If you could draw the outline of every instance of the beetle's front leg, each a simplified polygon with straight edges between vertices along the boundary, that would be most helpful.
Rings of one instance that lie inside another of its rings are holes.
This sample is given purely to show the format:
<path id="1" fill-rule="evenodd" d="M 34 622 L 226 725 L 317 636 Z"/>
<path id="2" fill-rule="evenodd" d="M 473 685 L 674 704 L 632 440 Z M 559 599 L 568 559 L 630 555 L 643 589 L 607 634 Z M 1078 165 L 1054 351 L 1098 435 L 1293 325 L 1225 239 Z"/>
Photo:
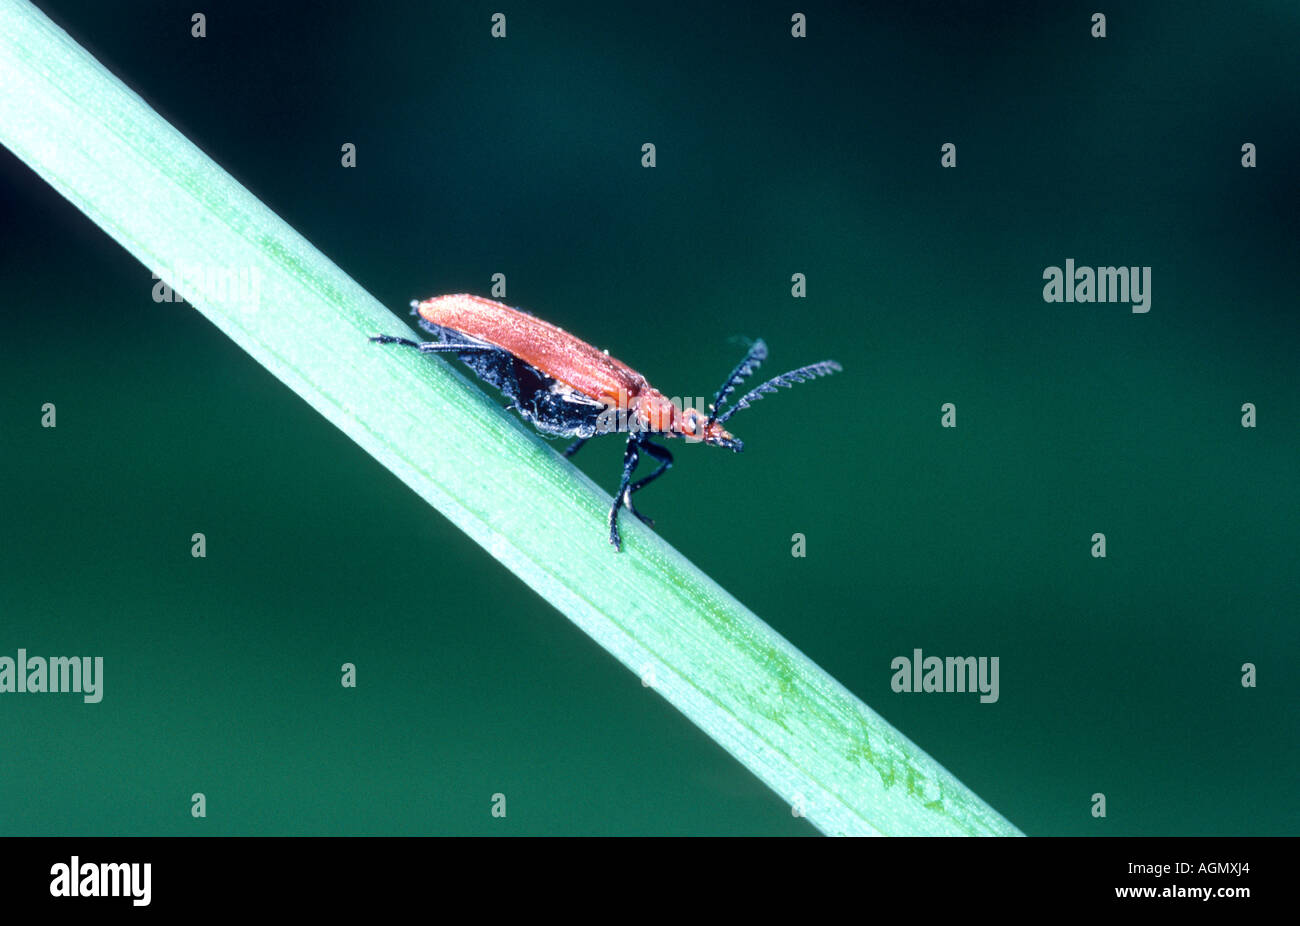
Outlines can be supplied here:
<path id="1" fill-rule="evenodd" d="M 640 520 L 650 526 L 654 527 L 654 520 L 638 511 L 632 502 L 632 494 L 650 483 L 667 471 L 673 464 L 673 457 L 670 451 L 666 448 L 653 443 L 647 439 L 640 442 L 641 448 L 661 463 L 650 475 L 628 486 L 625 492 L 625 505 Z"/>
<path id="2" fill-rule="evenodd" d="M 617 519 L 620 508 L 626 503 L 630 503 L 630 490 L 631 478 L 639 459 L 639 440 L 634 436 L 628 439 L 625 455 L 622 478 L 618 491 L 614 494 L 614 500 L 609 516 L 610 536 L 610 542 L 616 550 L 621 552 L 621 539 L 617 525 Z"/>

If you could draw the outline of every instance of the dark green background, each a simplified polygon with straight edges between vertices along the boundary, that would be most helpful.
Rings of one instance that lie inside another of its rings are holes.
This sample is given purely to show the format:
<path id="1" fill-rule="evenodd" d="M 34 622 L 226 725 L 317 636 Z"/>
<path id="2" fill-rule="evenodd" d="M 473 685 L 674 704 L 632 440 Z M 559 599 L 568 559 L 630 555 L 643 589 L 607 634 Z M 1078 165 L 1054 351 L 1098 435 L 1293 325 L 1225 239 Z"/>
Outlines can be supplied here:
<path id="1" fill-rule="evenodd" d="M 880 10 L 815 3 L 688 5 L 211 3 L 206 40 L 189 37 L 190 3 L 40 1 L 42 8 L 199 146 L 370 291 L 402 314 L 411 297 L 488 289 L 494 271 L 509 275 L 509 300 L 608 348 L 670 394 L 709 395 L 740 354 L 737 335 L 766 337 L 773 371 L 833 356 L 845 374 L 767 400 L 734 421 L 745 455 L 682 446 L 674 473 L 639 498 L 670 541 L 1028 834 L 1295 834 L 1300 517 L 1296 294 L 1297 5 L 1111 4 L 1107 39 L 1089 37 L 1090 4 L 907 4 Z M 104 655 L 105 699 L 92 707 L 74 696 L 0 696 L 0 834 L 808 834 L 782 801 L 187 306 L 152 302 L 150 273 L 1 148 L 0 654 Z M 1079 263 L 1153 266 L 1152 310 L 1043 303 L 1041 271 L 1072 257 Z M 999 655 L 1002 699 L 891 693 L 889 660 L 917 647 L 932 655 Z M 620 445 L 595 443 L 578 462 L 608 489 L 616 483 Z M 808 39 L 789 37 L 790 10 L 808 13 Z M 489 38 L 489 15 L 508 13 L 508 39 Z M 359 665 L 358 689 L 338 686 L 343 661 Z M 958 168 L 941 170 L 939 145 L 958 144 Z M 43 402 L 57 403 L 58 429 L 38 427 Z M 958 429 L 938 427 L 943 402 L 958 405 Z M 190 558 L 192 532 L 207 533 L 209 558 Z M 1107 533 L 1109 558 L 1088 555 L 1093 531 Z M 1259 428 L 1239 427 L 1242 402 L 1259 407 Z M 190 818 L 193 791 L 208 795 L 208 819 Z M 808 274 L 808 298 L 790 298 L 793 272 Z M 1258 145 L 1258 169 L 1239 166 L 1244 141 Z M 807 559 L 790 557 L 791 533 L 808 535 Z M 640 168 L 642 142 L 657 144 L 658 167 Z M 1239 685 L 1245 661 L 1258 664 L 1259 688 Z M 338 166 L 343 142 L 357 144 L 358 167 Z M 488 815 L 496 791 L 508 795 L 508 819 Z M 1108 819 L 1088 813 L 1095 791 L 1108 795 Z"/>

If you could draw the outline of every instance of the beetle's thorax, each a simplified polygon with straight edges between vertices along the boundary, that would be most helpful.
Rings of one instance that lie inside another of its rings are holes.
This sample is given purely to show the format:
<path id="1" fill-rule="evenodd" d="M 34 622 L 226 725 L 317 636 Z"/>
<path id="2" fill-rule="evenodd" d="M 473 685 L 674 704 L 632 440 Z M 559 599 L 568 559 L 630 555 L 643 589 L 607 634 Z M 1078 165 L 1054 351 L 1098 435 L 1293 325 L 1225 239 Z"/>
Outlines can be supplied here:
<path id="1" fill-rule="evenodd" d="M 673 431 L 678 421 L 678 413 L 675 405 L 668 399 L 652 387 L 647 387 L 629 398 L 629 406 L 638 426 L 642 430 L 665 433 Z"/>
<path id="2" fill-rule="evenodd" d="M 661 433 L 668 437 L 677 437 L 738 449 L 741 444 L 718 421 L 709 421 L 707 415 L 694 408 L 679 409 L 674 403 L 652 387 L 648 387 L 630 399 L 630 410 L 641 430 Z"/>

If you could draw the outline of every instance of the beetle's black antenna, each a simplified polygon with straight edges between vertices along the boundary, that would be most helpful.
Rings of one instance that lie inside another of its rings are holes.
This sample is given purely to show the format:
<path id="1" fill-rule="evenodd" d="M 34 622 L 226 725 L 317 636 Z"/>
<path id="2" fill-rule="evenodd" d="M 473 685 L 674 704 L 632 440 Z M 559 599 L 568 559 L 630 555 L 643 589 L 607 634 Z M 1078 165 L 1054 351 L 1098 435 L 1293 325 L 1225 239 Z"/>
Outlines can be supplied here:
<path id="1" fill-rule="evenodd" d="M 733 371 L 724 384 L 717 393 L 710 407 L 711 413 L 706 426 L 711 425 L 717 418 L 728 395 L 733 392 L 735 388 L 756 370 L 767 357 L 767 346 L 761 338 L 753 343 L 744 359 Z"/>
<path id="2" fill-rule="evenodd" d="M 832 360 L 827 360 L 784 373 L 762 384 L 736 401 L 732 408 L 717 419 L 720 424 L 724 423 L 738 411 L 749 407 L 750 403 L 757 401 L 765 394 L 775 393 L 778 387 L 790 388 L 795 384 L 843 371 L 840 364 Z"/>

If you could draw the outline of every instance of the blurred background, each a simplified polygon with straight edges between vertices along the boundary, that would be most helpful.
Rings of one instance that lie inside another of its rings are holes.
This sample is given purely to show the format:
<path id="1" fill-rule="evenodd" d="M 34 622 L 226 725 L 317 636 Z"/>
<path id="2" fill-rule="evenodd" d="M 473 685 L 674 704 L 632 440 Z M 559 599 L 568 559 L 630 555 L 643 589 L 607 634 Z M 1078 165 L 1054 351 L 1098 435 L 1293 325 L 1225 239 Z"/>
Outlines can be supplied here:
<path id="1" fill-rule="evenodd" d="M 846 372 L 771 398 L 733 420 L 744 455 L 682 445 L 673 473 L 637 497 L 668 540 L 1028 834 L 1295 834 L 1300 823 L 1297 659 L 1300 586 L 1296 167 L 1300 12 L 1294 4 L 1151 3 L 1108 9 L 1107 37 L 1092 39 L 1089 4 L 793 4 L 807 16 L 807 39 L 790 37 L 791 4 L 218 3 L 207 8 L 207 37 L 191 38 L 192 3 L 37 1 L 43 11 L 291 225 L 403 318 L 410 299 L 461 291 L 488 295 L 493 273 L 507 274 L 507 300 L 608 349 L 670 395 L 710 396 L 754 336 L 770 343 L 770 373 L 833 356 Z M 3 148 L 0 155 L 0 655 L 103 655 L 105 698 L 0 696 L 0 834 L 813 834 L 776 795 L 184 304 L 154 303 L 151 274 Z M 1000 656 L 1000 698 L 892 692 L 890 661 L 917 648 L 928 654 Z M 1152 266 L 1151 306 L 1044 303 L 1042 271 L 1065 263 Z M 594 442 L 575 461 L 609 491 L 617 484 L 621 444 Z M 358 665 L 358 688 L 339 687 L 340 663 Z M 57 404 L 57 429 L 38 426 L 44 402 Z M 190 817 L 191 793 L 207 795 L 207 819 Z M 208 558 L 190 557 L 193 532 L 207 534 Z M 957 168 L 940 168 L 942 143 L 957 144 Z M 1094 531 L 1107 534 L 1107 558 L 1089 555 Z M 489 35 L 495 11 L 507 13 L 507 38 Z M 1244 402 L 1258 407 L 1258 428 L 1240 427 Z M 807 298 L 791 298 L 791 274 L 806 274 Z M 939 427 L 945 402 L 957 406 L 957 429 Z M 1107 819 L 1090 816 L 1093 793 L 1106 793 Z M 1258 666 L 1258 688 L 1241 687 L 1244 662 Z M 1244 142 L 1258 147 L 1258 168 L 1240 166 Z M 489 815 L 495 792 L 508 796 L 506 819 Z M 807 557 L 791 557 L 791 534 L 806 534 Z M 342 144 L 356 144 L 356 168 L 340 167 Z M 657 167 L 640 166 L 644 142 L 656 145 Z"/>

